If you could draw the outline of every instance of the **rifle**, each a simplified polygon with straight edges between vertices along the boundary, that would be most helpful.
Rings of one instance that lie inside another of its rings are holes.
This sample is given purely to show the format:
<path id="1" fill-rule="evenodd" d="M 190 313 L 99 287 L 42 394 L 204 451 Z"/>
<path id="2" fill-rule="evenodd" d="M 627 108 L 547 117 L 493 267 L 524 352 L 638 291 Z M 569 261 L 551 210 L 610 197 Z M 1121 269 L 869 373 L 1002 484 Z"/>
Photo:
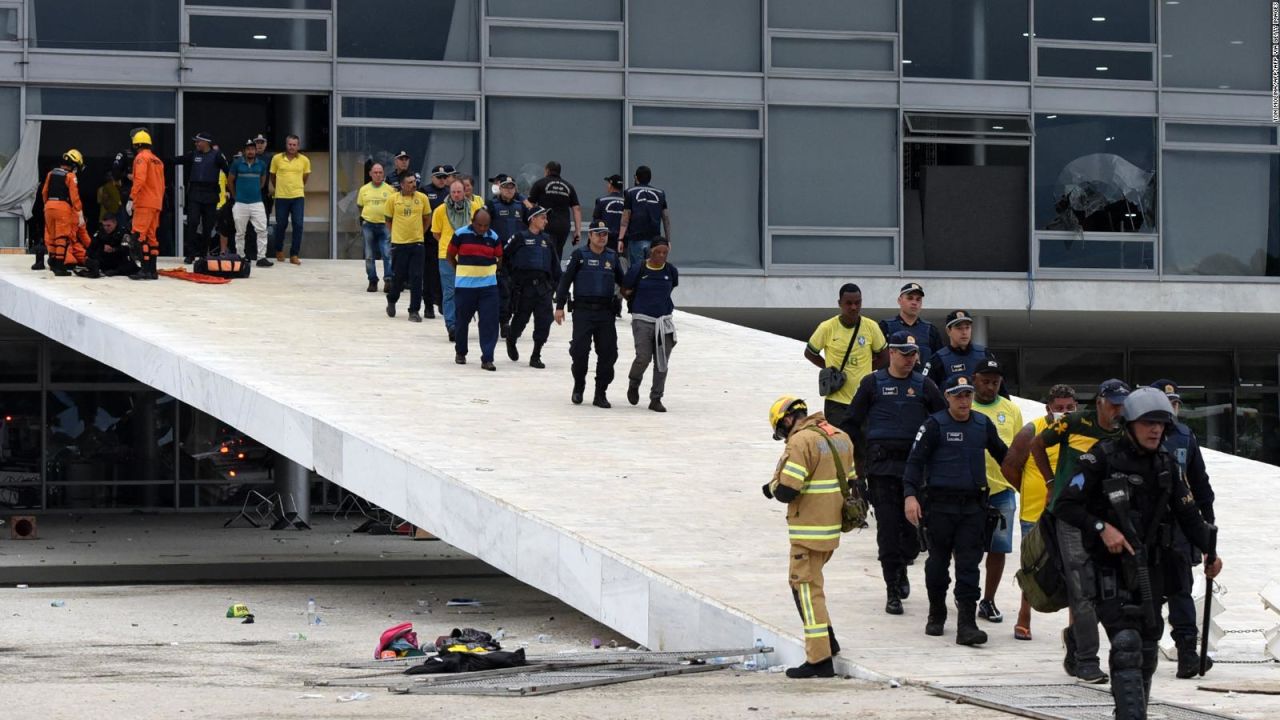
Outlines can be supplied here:
<path id="1" fill-rule="evenodd" d="M 1117 517 L 1116 527 L 1125 535 L 1135 554 L 1121 562 L 1129 566 L 1125 575 L 1135 577 L 1141 598 L 1144 620 L 1148 628 L 1162 627 L 1162 621 L 1153 595 L 1148 560 L 1148 545 L 1154 541 L 1168 503 L 1168 490 L 1164 489 L 1155 507 L 1157 512 L 1150 520 L 1147 542 L 1143 542 L 1134 526 L 1130 508 L 1127 488 L 1128 476 L 1112 474 L 1103 485 Z"/>
<path id="2" fill-rule="evenodd" d="M 1200 642 L 1199 676 L 1203 677 L 1208 669 L 1208 647 L 1211 618 L 1213 580 L 1208 575 L 1209 568 L 1216 560 L 1217 527 L 1211 524 L 1209 528 L 1209 545 L 1204 562 L 1206 574 L 1205 582 L 1204 608 Z"/>

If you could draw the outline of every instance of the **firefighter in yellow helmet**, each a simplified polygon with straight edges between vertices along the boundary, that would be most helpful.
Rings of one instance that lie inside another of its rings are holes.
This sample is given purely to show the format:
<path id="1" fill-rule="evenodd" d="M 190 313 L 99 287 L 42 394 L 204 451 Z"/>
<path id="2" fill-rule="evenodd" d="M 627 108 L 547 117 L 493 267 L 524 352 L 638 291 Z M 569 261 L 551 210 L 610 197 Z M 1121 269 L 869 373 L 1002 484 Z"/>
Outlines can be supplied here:
<path id="1" fill-rule="evenodd" d="M 132 186 L 129 200 L 126 207 L 132 218 L 132 227 L 141 249 L 141 271 L 131 276 L 132 280 L 158 280 L 156 262 L 159 253 L 157 231 L 165 190 L 164 164 L 153 152 L 151 136 L 145 129 L 138 129 L 131 135 L 131 143 L 136 153 L 132 165 Z"/>
<path id="2" fill-rule="evenodd" d="M 847 434 L 827 422 L 821 412 L 809 415 L 807 404 L 796 397 L 782 396 L 771 406 L 769 417 L 775 440 L 786 440 L 786 446 L 771 481 L 763 486 L 765 497 L 787 504 L 786 515 L 791 546 L 789 556 L 789 583 L 804 626 L 806 663 L 786 671 L 788 678 L 834 677 L 833 656 L 839 652 L 839 645 L 832 630 L 825 602 L 823 569 L 838 545 L 841 532 L 843 500 L 839 474 L 848 479 L 854 471 L 853 443 Z"/>
<path id="3" fill-rule="evenodd" d="M 49 266 L 55 275 L 64 276 L 72 274 L 70 269 L 84 262 L 86 249 L 90 243 L 78 187 L 77 175 L 84 165 L 82 154 L 73 148 L 62 154 L 59 166 L 48 173 L 41 190 L 44 207 L 46 248 L 50 257 Z"/>

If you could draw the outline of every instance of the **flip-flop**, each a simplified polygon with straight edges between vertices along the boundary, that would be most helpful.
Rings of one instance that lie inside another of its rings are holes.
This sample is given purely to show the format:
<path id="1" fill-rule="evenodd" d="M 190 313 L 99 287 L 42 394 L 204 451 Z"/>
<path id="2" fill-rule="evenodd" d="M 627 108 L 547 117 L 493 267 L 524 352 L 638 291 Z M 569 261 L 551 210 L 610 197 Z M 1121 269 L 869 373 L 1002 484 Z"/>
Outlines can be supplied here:
<path id="1" fill-rule="evenodd" d="M 1029 641 L 1032 640 L 1032 635 L 1029 627 L 1018 625 L 1016 625 L 1014 629 L 1014 636 L 1015 640 Z"/>

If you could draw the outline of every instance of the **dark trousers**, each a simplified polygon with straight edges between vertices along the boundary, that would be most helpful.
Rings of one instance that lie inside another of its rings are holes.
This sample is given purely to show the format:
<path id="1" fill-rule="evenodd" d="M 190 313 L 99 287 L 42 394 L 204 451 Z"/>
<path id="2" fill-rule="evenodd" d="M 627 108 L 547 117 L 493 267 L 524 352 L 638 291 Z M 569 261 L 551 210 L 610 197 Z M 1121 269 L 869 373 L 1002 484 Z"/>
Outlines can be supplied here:
<path id="1" fill-rule="evenodd" d="M 442 298 L 443 298 L 438 259 L 438 243 L 433 239 L 427 239 L 425 245 L 426 251 L 423 264 L 424 290 L 427 302 L 434 305 L 443 312 Z"/>
<path id="2" fill-rule="evenodd" d="M 614 377 L 614 367 L 618 354 L 617 335 L 613 310 L 606 306 L 584 306 L 580 303 L 572 315 L 572 338 L 570 348 L 572 374 L 576 386 L 585 384 L 592 344 L 594 341 L 597 357 L 595 381 L 596 392 L 604 392 Z"/>
<path id="3" fill-rule="evenodd" d="M 498 307 L 499 293 L 496 284 L 483 287 L 456 287 L 454 295 L 456 318 L 455 350 L 458 355 L 466 356 L 468 352 L 468 330 L 472 318 L 478 314 L 478 330 L 482 362 L 492 362 L 499 333 L 498 320 Z"/>
<path id="4" fill-rule="evenodd" d="M 305 198 L 275 198 L 275 211 L 276 221 L 274 239 L 274 246 L 277 252 L 281 252 L 283 248 L 283 241 L 286 226 L 291 226 L 291 242 L 289 256 L 299 256 L 302 241 Z"/>
<path id="5" fill-rule="evenodd" d="M 571 222 L 567 219 L 562 223 L 553 219 L 548 225 L 546 231 L 551 240 L 552 246 L 556 253 L 557 261 L 563 258 L 564 248 L 571 230 Z"/>
<path id="6" fill-rule="evenodd" d="M 950 567 L 954 557 L 956 581 L 954 596 L 958 605 L 975 604 L 980 596 L 980 573 L 979 566 L 984 554 L 984 533 L 987 513 L 979 500 L 961 504 L 927 503 L 925 516 L 928 556 L 925 567 L 926 585 L 930 606 L 945 606 L 946 594 L 951 582 Z"/>
<path id="7" fill-rule="evenodd" d="M 1190 548 L 1176 546 L 1167 552 L 1165 561 L 1167 569 L 1168 619 L 1171 630 L 1170 634 L 1174 641 L 1194 641 L 1198 638 L 1199 628 L 1199 620 L 1191 593 L 1194 583 Z M 1179 529 L 1177 535 L 1182 536 Z M 1181 537 L 1182 543 L 1187 542 Z"/>
<path id="8" fill-rule="evenodd" d="M 514 305 L 511 299 L 511 280 L 510 273 L 503 267 L 499 267 L 497 274 L 497 278 L 499 293 L 499 321 L 500 325 L 509 325 L 512 317 Z"/>
<path id="9" fill-rule="evenodd" d="M 878 559 L 886 574 L 899 571 L 918 556 L 919 550 L 915 528 L 906 520 L 904 508 L 904 490 L 901 476 L 885 475 L 870 475 L 868 480 L 870 499 L 875 511 L 877 533 Z"/>
<path id="10" fill-rule="evenodd" d="M 127 251 L 117 247 L 113 252 L 106 252 L 100 235 L 95 235 L 87 250 L 87 260 L 98 263 L 98 268 L 103 274 L 114 275 L 131 275 L 136 273 L 139 268 L 130 258 Z"/>
<path id="11" fill-rule="evenodd" d="M 549 278 L 544 276 L 539 279 L 520 277 L 511 277 L 510 296 L 511 314 L 508 338 L 519 339 L 532 316 L 534 324 L 533 337 L 534 342 L 539 345 L 547 341 L 553 318 L 553 287 Z"/>
<path id="12" fill-rule="evenodd" d="M 188 197 L 186 209 L 187 214 L 186 233 L 184 249 L 184 257 L 201 257 L 206 255 L 216 237 L 217 211 L 217 194 L 208 199 L 194 193 Z"/>
<path id="13" fill-rule="evenodd" d="M 827 421 L 833 425 L 840 426 L 848 415 L 850 411 L 850 405 L 827 399 L 824 402 L 824 415 Z"/>
<path id="14" fill-rule="evenodd" d="M 1057 522 L 1057 533 L 1060 552 L 1066 576 L 1071 615 L 1070 635 L 1075 646 L 1075 660 L 1080 665 L 1099 665 L 1100 644 L 1098 630 L 1099 619 L 1095 603 L 1097 584 L 1094 565 L 1084 548 L 1081 530 L 1067 523 Z"/>
<path id="15" fill-rule="evenodd" d="M 423 242 L 404 244 L 394 244 L 391 251 L 393 279 L 387 294 L 388 304 L 394 306 L 397 302 L 407 282 L 410 292 L 409 312 L 418 312 L 421 306 L 422 296 L 422 257 L 425 252 Z"/>

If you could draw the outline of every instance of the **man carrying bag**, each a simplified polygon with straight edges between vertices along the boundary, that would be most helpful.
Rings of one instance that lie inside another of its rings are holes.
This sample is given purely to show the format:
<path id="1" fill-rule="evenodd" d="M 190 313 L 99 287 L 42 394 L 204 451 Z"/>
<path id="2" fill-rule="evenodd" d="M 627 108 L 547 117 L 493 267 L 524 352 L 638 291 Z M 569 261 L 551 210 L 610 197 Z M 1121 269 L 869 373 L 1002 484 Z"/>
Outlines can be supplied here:
<path id="1" fill-rule="evenodd" d="M 860 287 L 848 282 L 840 288 L 839 299 L 840 314 L 819 324 L 807 344 L 804 352 L 805 358 L 819 368 L 819 391 L 824 397 L 824 414 L 828 422 L 838 426 L 842 424 L 849 412 L 853 396 L 862 378 L 887 362 L 887 342 L 877 323 L 861 316 L 862 297 Z"/>

